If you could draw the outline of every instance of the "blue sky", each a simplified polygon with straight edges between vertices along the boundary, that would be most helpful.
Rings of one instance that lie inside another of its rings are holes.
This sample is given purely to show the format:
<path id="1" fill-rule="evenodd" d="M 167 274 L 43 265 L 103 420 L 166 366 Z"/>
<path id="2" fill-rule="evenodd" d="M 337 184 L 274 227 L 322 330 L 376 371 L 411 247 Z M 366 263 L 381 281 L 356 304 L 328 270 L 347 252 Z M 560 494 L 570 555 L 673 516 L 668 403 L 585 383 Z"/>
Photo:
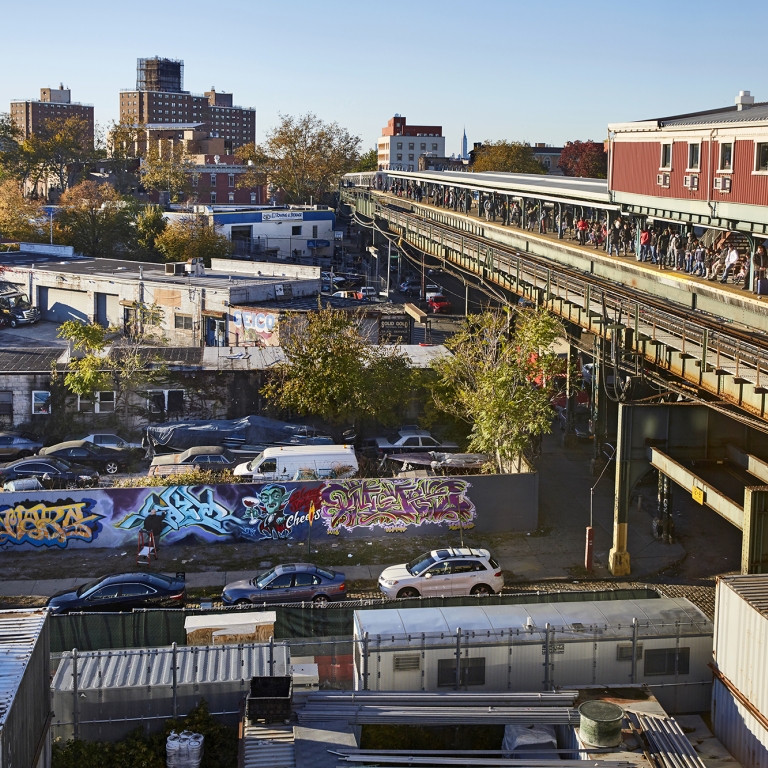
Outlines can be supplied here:
<path id="1" fill-rule="evenodd" d="M 97 122 L 105 126 L 118 117 L 118 91 L 135 85 L 136 58 L 158 55 L 185 60 L 185 89 L 199 93 L 211 88 L 234 92 L 236 104 L 257 108 L 259 140 L 281 114 L 315 113 L 325 120 L 335 120 L 363 138 L 363 147 L 372 147 L 389 117 L 398 112 L 415 124 L 442 124 L 449 153 L 458 151 L 464 124 L 470 141 L 501 138 L 558 144 L 570 139 L 604 139 L 607 123 L 647 118 L 732 104 L 739 89 L 750 89 L 758 101 L 768 101 L 768 62 L 763 35 L 768 19 L 768 3 L 758 1 L 658 0 L 630 3 L 549 0 L 541 4 L 504 0 L 468 3 L 451 0 L 356 0 L 208 1 L 107 3 L 88 0 L 38 0 L 34 4 L 6 3 L 2 15 L 5 32 L 0 50 L 0 111 L 7 111 L 12 98 L 38 98 L 39 88 L 63 82 L 72 89 L 74 100 L 95 105 Z"/>

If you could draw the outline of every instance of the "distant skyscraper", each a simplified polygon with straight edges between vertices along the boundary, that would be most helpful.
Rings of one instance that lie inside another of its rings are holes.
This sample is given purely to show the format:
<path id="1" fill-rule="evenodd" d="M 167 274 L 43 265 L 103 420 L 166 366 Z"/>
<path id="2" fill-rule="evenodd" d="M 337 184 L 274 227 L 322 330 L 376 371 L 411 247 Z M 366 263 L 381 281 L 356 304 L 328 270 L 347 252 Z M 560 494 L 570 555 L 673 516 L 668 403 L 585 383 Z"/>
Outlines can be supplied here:
<path id="1" fill-rule="evenodd" d="M 468 145 L 466 133 L 465 128 L 464 130 L 462 141 L 461 154 L 461 159 L 465 160 L 469 159 L 468 150 Z"/>

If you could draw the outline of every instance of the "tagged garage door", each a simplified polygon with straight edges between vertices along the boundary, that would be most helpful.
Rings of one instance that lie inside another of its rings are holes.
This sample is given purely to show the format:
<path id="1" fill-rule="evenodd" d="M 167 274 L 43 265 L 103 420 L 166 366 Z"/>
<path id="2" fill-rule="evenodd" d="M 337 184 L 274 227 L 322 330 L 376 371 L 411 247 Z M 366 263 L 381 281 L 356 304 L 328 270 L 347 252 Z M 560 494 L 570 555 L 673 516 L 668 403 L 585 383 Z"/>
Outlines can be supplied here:
<path id="1" fill-rule="evenodd" d="M 44 287 L 38 287 L 38 303 L 43 319 L 60 323 L 69 320 L 78 320 L 89 323 L 89 318 L 93 311 L 93 298 L 89 296 L 87 292 Z"/>

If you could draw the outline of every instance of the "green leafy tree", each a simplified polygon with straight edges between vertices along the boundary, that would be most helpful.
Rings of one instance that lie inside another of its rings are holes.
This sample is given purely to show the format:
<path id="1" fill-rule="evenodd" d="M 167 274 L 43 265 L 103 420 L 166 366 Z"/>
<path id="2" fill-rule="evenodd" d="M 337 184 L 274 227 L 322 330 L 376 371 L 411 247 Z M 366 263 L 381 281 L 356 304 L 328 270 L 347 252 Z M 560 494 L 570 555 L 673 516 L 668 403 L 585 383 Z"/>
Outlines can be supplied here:
<path id="1" fill-rule="evenodd" d="M 113 123 L 106 136 L 106 158 L 113 175 L 115 188 L 122 195 L 134 193 L 137 189 L 140 181 L 138 172 L 139 166 L 139 147 L 145 134 L 143 126 L 126 123 Z"/>
<path id="2" fill-rule="evenodd" d="M 471 167 L 474 172 L 484 172 L 488 171 L 535 174 L 542 174 L 547 171 L 542 164 L 534 157 L 533 150 L 528 143 L 502 141 L 487 141 L 480 147 L 473 151 L 474 161 Z"/>
<path id="3" fill-rule="evenodd" d="M 152 255 L 158 252 L 156 246 L 157 240 L 165 231 L 167 227 L 167 222 L 164 216 L 162 208 L 156 205 L 147 205 L 142 208 L 136 216 L 136 223 L 137 243 L 140 248 L 148 254 Z"/>
<path id="4" fill-rule="evenodd" d="M 55 219 L 55 225 L 59 241 L 73 246 L 77 252 L 93 257 L 108 257 L 120 255 L 133 235 L 130 218 L 130 211 L 112 186 L 91 181 L 85 181 L 67 190 L 61 197 L 59 203 L 60 209 Z"/>
<path id="5" fill-rule="evenodd" d="M 196 167 L 187 154 L 186 148 L 182 142 L 173 142 L 169 140 L 163 140 L 159 142 L 151 142 L 141 162 L 140 170 L 141 182 L 146 189 L 169 193 L 170 201 L 175 202 L 180 200 L 190 189 L 190 175 Z"/>
<path id="6" fill-rule="evenodd" d="M 487 311 L 481 314 L 468 316 L 463 328 L 446 342 L 453 355 L 435 362 L 434 367 L 439 375 L 439 386 L 433 391 L 437 408 L 470 424 L 469 450 L 486 454 L 494 458 L 488 469 L 505 472 L 520 464 L 540 436 L 550 431 L 553 413 L 549 403 L 551 392 L 547 384 L 558 373 L 562 372 L 562 362 L 552 350 L 553 343 L 564 333 L 560 322 L 546 311 L 522 310 L 513 317 L 507 312 Z"/>
<path id="7" fill-rule="evenodd" d="M 155 237 L 155 247 L 167 261 L 185 261 L 189 259 L 198 257 L 203 258 L 206 266 L 210 266 L 210 258 L 228 258 L 232 252 L 232 244 L 226 236 L 222 234 L 219 227 L 209 222 L 206 216 L 199 215 L 189 215 L 181 218 L 168 225 L 160 234 Z"/>
<path id="8" fill-rule="evenodd" d="M 89 400 L 98 391 L 114 391 L 116 395 L 116 411 L 126 413 L 128 405 L 128 392 L 140 390 L 144 385 L 161 382 L 167 374 L 167 368 L 159 357 L 152 353 L 150 347 L 163 344 L 165 340 L 160 329 L 164 314 L 158 306 L 136 303 L 132 309 L 133 320 L 125 336 L 116 328 L 106 328 L 96 322 L 87 324 L 77 321 L 65 321 L 59 328 L 58 335 L 72 344 L 74 353 L 68 363 L 63 382 L 68 391 Z"/>
<path id="9" fill-rule="evenodd" d="M 240 156 L 253 160 L 255 169 L 262 168 L 267 174 L 269 182 L 284 190 L 287 200 L 293 203 L 309 203 L 311 198 L 316 202 L 324 200 L 336 187 L 340 177 L 354 168 L 359 159 L 360 137 L 351 134 L 336 123 L 325 123 L 314 114 L 308 113 L 299 117 L 281 115 L 279 124 L 270 130 L 263 145 L 251 146 L 240 152 Z M 241 180 L 241 185 L 250 185 L 250 180 L 246 174 Z"/>
<path id="10" fill-rule="evenodd" d="M 304 415 L 310 414 L 337 424 L 355 423 L 366 419 L 384 424 L 396 423 L 405 404 L 410 401 L 412 373 L 406 355 L 396 345 L 374 345 L 367 343 L 360 318 L 345 311 L 321 308 L 316 312 L 308 314 L 303 325 L 292 328 L 282 345 L 287 361 L 272 368 L 271 379 L 262 392 L 270 403 L 280 409 Z"/>
<path id="11" fill-rule="evenodd" d="M 21 131 L 8 113 L 0 113 L 0 180 L 7 179 L 21 180 L 19 176 L 21 145 L 23 139 Z"/>
<path id="12" fill-rule="evenodd" d="M 360 155 L 357 163 L 353 169 L 353 172 L 361 172 L 374 171 L 378 169 L 378 153 L 375 147 Z"/>

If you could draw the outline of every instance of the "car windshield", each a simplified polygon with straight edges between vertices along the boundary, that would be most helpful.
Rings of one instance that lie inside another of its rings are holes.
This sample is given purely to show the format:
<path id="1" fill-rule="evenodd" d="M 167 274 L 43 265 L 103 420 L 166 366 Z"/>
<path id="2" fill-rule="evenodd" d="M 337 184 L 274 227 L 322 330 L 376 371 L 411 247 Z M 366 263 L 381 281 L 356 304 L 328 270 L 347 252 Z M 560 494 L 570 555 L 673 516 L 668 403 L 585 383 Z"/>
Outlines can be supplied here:
<path id="1" fill-rule="evenodd" d="M 406 568 L 411 575 L 417 576 L 426 570 L 426 569 L 437 561 L 430 553 L 425 553 L 407 564 Z"/>
<path id="2" fill-rule="evenodd" d="M 252 580 L 252 584 L 258 588 L 262 589 L 270 582 L 272 578 L 275 574 L 275 570 L 276 569 L 272 568 L 260 576 L 257 577 Z"/>
<path id="3" fill-rule="evenodd" d="M 77 596 L 82 596 L 86 592 L 100 584 L 102 581 L 102 579 L 98 579 L 93 581 L 88 582 L 79 587 L 76 592 Z"/>
<path id="4" fill-rule="evenodd" d="M 261 452 L 258 456 L 248 463 L 247 468 L 250 471 L 255 471 L 258 465 L 263 458 L 265 453 Z"/>

